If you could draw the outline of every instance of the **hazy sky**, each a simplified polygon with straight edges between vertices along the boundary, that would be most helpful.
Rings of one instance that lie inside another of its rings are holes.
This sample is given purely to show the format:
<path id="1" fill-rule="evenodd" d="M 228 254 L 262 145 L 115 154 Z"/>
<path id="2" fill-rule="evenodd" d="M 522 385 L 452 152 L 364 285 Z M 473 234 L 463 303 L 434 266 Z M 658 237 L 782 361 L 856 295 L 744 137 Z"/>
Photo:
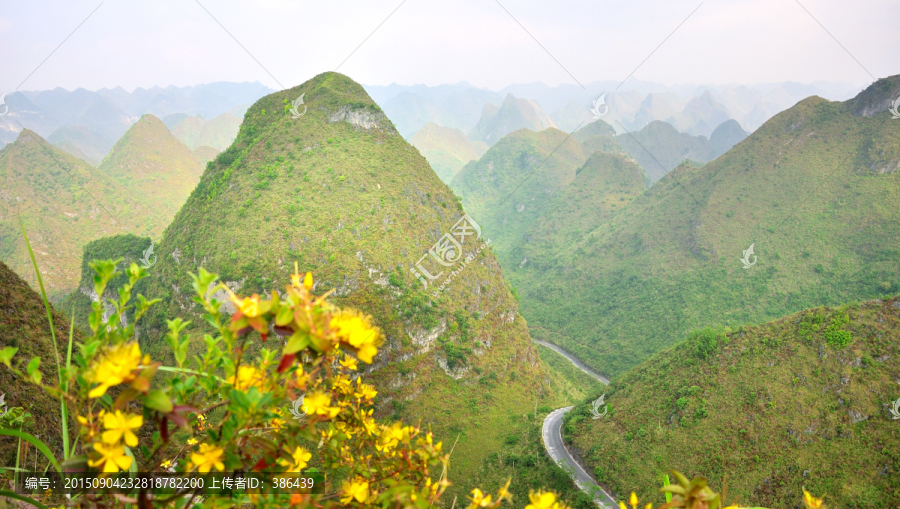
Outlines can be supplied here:
<path id="1" fill-rule="evenodd" d="M 854 58 L 877 78 L 900 73 L 900 2 L 893 0 L 715 0 L 618 1 L 447 0 L 296 1 L 179 0 L 19 1 L 0 0 L 0 92 L 21 89 L 77 88 L 179 86 L 218 81 L 258 81 L 275 89 L 294 86 L 321 72 L 336 69 L 391 12 L 397 9 L 338 70 L 364 84 L 435 84 L 465 81 L 495 90 L 514 83 L 541 82 L 553 84 L 625 79 L 640 64 L 633 77 L 665 84 L 692 83 L 714 84 L 828 80 L 863 85 L 873 80 Z M 25 79 L 95 9 L 94 13 L 29 79 Z M 529 36 L 504 8 L 535 38 Z"/>

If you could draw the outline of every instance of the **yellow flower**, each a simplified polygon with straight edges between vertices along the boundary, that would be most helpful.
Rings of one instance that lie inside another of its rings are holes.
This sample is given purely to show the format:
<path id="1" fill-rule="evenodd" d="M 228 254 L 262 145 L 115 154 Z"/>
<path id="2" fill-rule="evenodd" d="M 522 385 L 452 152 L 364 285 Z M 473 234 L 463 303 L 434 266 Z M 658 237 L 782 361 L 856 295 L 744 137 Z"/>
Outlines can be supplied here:
<path id="1" fill-rule="evenodd" d="M 332 318 L 329 325 L 341 341 L 356 349 L 357 357 L 364 362 L 371 364 L 374 356 L 377 352 L 376 345 L 380 337 L 378 329 L 371 326 L 368 318 L 353 311 L 341 311 Z"/>
<path id="2" fill-rule="evenodd" d="M 350 370 L 358 370 L 358 365 L 357 360 L 353 358 L 345 355 L 340 362 L 340 365 Z"/>
<path id="3" fill-rule="evenodd" d="M 637 509 L 638 504 L 639 500 L 635 492 L 632 492 L 629 498 L 629 505 L 631 505 L 632 509 Z M 619 506 L 620 509 L 628 509 L 624 502 L 620 501 Z M 652 509 L 652 503 L 648 503 L 645 507 L 645 509 Z"/>
<path id="4" fill-rule="evenodd" d="M 270 424 L 273 429 L 277 431 L 279 431 L 284 427 L 285 423 L 284 419 L 276 418 L 272 419 L 272 420 Z"/>
<path id="5" fill-rule="evenodd" d="M 333 418 L 340 412 L 340 408 L 330 406 L 331 401 L 331 397 L 327 394 L 320 392 L 310 392 L 304 396 L 302 408 L 307 414 L 311 415 L 315 414 L 320 415 L 324 415 Z"/>
<path id="6" fill-rule="evenodd" d="M 346 504 L 355 499 L 357 502 L 361 503 L 368 499 L 369 495 L 369 483 L 358 479 L 352 482 L 346 481 L 342 484 L 342 490 L 344 494 L 341 498 L 341 503 Z"/>
<path id="7" fill-rule="evenodd" d="M 807 509 L 822 509 L 825 508 L 823 498 L 825 497 L 817 498 L 803 488 L 804 496 L 804 502 Z"/>
<path id="8" fill-rule="evenodd" d="M 357 389 L 355 395 L 358 399 L 359 398 L 367 400 L 375 398 L 377 392 L 372 385 L 366 384 L 362 384 L 359 377 L 357 380 Z"/>
<path id="9" fill-rule="evenodd" d="M 525 509 L 560 509 L 560 504 L 556 502 L 556 495 L 551 492 L 543 492 L 540 491 L 536 492 L 529 493 L 530 504 L 525 507 Z"/>
<path id="10" fill-rule="evenodd" d="M 308 465 L 308 462 L 311 458 L 311 453 L 301 447 L 296 447 L 293 453 L 291 455 L 293 460 L 279 459 L 278 463 L 283 466 L 288 467 L 287 472 L 299 472 Z"/>
<path id="11" fill-rule="evenodd" d="M 186 441 L 187 445 L 195 445 L 199 442 L 196 439 L 192 438 L 191 438 Z"/>
<path id="12" fill-rule="evenodd" d="M 89 398 L 98 398 L 105 394 L 108 388 L 133 379 L 136 371 L 142 360 L 139 345 L 135 342 L 109 348 L 93 367 L 92 372 L 89 378 L 91 382 L 100 384 L 89 392 Z"/>
<path id="13" fill-rule="evenodd" d="M 213 467 L 220 471 L 224 470 L 224 466 L 222 459 L 224 452 L 222 448 L 204 443 L 201 444 L 198 452 L 191 453 L 191 463 L 197 466 L 199 473 L 209 473 Z"/>
<path id="14" fill-rule="evenodd" d="M 109 446 L 98 442 L 93 444 L 94 450 L 101 455 L 97 460 L 91 460 L 87 463 L 92 467 L 102 466 L 102 471 L 106 473 L 114 473 L 119 471 L 128 469 L 132 463 L 132 458 L 126 455 L 124 447 L 115 445 Z"/>
<path id="15" fill-rule="evenodd" d="M 472 504 L 468 507 L 490 507 L 492 502 L 490 494 L 485 495 L 480 489 L 476 488 L 472 490 Z"/>
<path id="16" fill-rule="evenodd" d="M 308 271 L 305 275 L 303 280 L 303 284 L 306 289 L 308 290 L 312 288 L 313 284 L 313 278 L 311 274 L 312 273 Z"/>
<path id="17" fill-rule="evenodd" d="M 236 295 L 227 287 L 225 288 L 229 294 L 231 300 L 241 313 L 248 318 L 254 318 L 261 315 L 260 308 L 260 299 L 258 294 L 253 294 L 251 297 L 241 298 Z"/>
<path id="18" fill-rule="evenodd" d="M 103 420 L 104 427 L 108 430 L 102 433 L 101 437 L 104 442 L 111 445 L 115 445 L 124 437 L 125 444 L 130 447 L 135 447 L 138 443 L 138 439 L 133 430 L 140 428 L 143 423 L 143 417 L 139 415 L 129 414 L 124 414 L 119 409 L 112 413 L 105 413 Z"/>
<path id="19" fill-rule="evenodd" d="M 166 460 L 162 462 L 161 461 L 160 467 L 163 468 L 167 469 L 171 467 L 172 466 L 172 462 L 170 460 Z"/>
<path id="20" fill-rule="evenodd" d="M 252 387 L 262 389 L 264 379 L 264 375 L 254 367 L 250 366 L 240 366 L 236 376 L 234 375 L 227 377 L 226 382 L 230 384 L 234 385 L 235 389 L 242 390 L 246 390 Z"/>

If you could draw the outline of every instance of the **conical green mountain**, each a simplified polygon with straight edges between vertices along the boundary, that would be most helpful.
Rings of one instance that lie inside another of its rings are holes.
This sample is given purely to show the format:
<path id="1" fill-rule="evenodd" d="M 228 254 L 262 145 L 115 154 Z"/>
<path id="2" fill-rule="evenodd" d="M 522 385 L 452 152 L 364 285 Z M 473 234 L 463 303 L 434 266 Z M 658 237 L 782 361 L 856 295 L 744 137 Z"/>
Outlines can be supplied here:
<path id="1" fill-rule="evenodd" d="M 716 491 L 723 491 L 722 479 L 727 477 L 727 503 L 740 502 L 740 507 L 801 507 L 803 488 L 824 498 L 829 507 L 894 507 L 900 487 L 900 422 L 890 413 L 900 402 L 900 299 L 894 298 L 832 308 L 814 308 L 757 326 L 729 332 L 706 330 L 642 363 L 615 381 L 605 394 L 609 410 L 605 419 L 591 420 L 587 403 L 576 407 L 564 429 L 592 473 L 622 498 L 633 489 L 643 502 L 665 503 L 659 491 L 659 472 L 676 468 L 688 476 L 705 475 Z"/>
<path id="2" fill-rule="evenodd" d="M 680 167 L 671 172 L 611 220 L 596 225 L 577 241 L 546 247 L 551 263 L 503 266 L 517 286 L 524 313 L 537 336 L 558 342 L 604 374 L 617 375 L 681 338 L 692 329 L 712 324 L 735 325 L 772 319 L 809 307 L 869 298 L 900 289 L 900 259 L 897 241 L 900 235 L 900 172 L 895 171 L 900 160 L 900 126 L 886 110 L 867 116 L 853 116 L 850 102 L 830 102 L 813 96 L 777 115 L 724 155 L 700 168 Z M 898 85 L 900 76 L 881 81 Z"/>
<path id="3" fill-rule="evenodd" d="M 54 356 L 54 347 L 46 312 L 41 297 L 20 277 L 4 263 L 0 261 L 0 350 L 8 347 L 19 348 L 12 362 L 14 366 L 24 372 L 26 364 L 35 356 L 41 359 L 39 367 L 46 385 L 55 385 L 57 378 L 57 360 L 64 360 L 64 355 Z M 5 406 L 0 404 L 0 415 L 14 407 L 20 407 L 32 415 L 22 431 L 34 434 L 50 446 L 58 456 L 62 457 L 61 416 L 59 403 L 37 386 L 23 382 L 4 366 L 0 370 L 0 394 L 4 394 Z M 5 436 L 0 439 L 0 465 L 11 466 L 16 464 L 16 440 L 11 437 Z M 63 351 L 67 346 L 69 326 L 67 318 L 53 310 L 53 317 L 59 348 Z M 75 340 L 80 341 L 81 334 L 75 331 Z"/>
<path id="4" fill-rule="evenodd" d="M 508 134 L 521 129 L 529 129 L 533 131 L 540 131 L 550 127 L 555 127 L 553 121 L 545 114 L 537 103 L 523 98 L 516 98 L 512 94 L 508 94 L 499 108 L 491 104 L 486 104 L 478 124 L 467 134 L 471 140 L 484 142 L 489 145 L 493 145 Z"/>
<path id="5" fill-rule="evenodd" d="M 283 289 L 295 264 L 314 275 L 316 292 L 333 291 L 339 305 L 352 306 L 372 315 L 387 337 L 375 364 L 363 374 L 379 387 L 378 417 L 401 416 L 431 426 L 448 447 L 457 439 L 450 475 L 459 490 L 469 489 L 483 461 L 503 447 L 502 424 L 534 412 L 537 405 L 558 403 L 546 381 L 545 372 L 493 254 L 454 197 L 415 148 L 408 144 L 359 85 L 341 74 L 325 73 L 299 86 L 264 97 L 249 108 L 234 144 L 213 160 L 156 247 L 159 259 L 139 291 L 149 298 L 164 299 L 150 314 L 141 335 L 155 358 L 165 355 L 165 318 L 181 316 L 198 324 L 203 323 L 193 302 L 189 274 L 203 267 L 215 273 L 241 294 Z M 291 105 L 302 95 L 302 103 L 293 111 Z M 429 283 L 427 289 L 412 272 Z M 423 272 L 440 277 L 429 281 Z"/>
<path id="6" fill-rule="evenodd" d="M 136 228 L 132 217 L 141 207 L 133 192 L 84 162 L 55 147 L 30 130 L 24 130 L 15 141 L 0 150 L 0 259 L 36 288 L 36 280 L 18 222 L 19 215 L 29 234 L 48 295 L 55 299 L 74 289 L 77 285 L 82 246 L 90 240 Z"/>
<path id="7" fill-rule="evenodd" d="M 180 208 L 198 181 L 204 166 L 186 145 L 173 136 L 163 122 L 153 115 L 145 115 L 136 123 L 130 127 L 99 166 L 98 170 L 130 189 L 143 205 L 142 212 L 131 219 L 141 225 L 140 233 L 149 232 L 153 237 L 157 237 Z"/>

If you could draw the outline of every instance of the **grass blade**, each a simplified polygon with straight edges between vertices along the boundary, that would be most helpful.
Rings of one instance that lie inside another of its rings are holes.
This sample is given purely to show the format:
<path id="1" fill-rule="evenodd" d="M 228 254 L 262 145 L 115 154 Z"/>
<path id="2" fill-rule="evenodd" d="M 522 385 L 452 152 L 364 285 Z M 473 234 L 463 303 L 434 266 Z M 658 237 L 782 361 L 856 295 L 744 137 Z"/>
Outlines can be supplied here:
<path id="1" fill-rule="evenodd" d="M 58 346 L 50 304 L 47 298 L 41 275 L 32 248 L 22 221 L 19 215 L 19 223 L 32 264 L 35 271 L 36 277 L 41 293 L 42 300 L 44 304 L 50 328 L 54 349 L 54 359 L 56 362 L 59 383 L 62 387 L 62 377 Z M 67 431 L 67 414 L 64 401 L 60 399 L 60 408 L 63 426 L 63 429 Z M 68 445 L 68 437 L 66 433 L 63 436 L 63 453 L 65 459 L 69 456 Z"/>
<path id="2" fill-rule="evenodd" d="M 0 496 L 6 497 L 12 499 L 19 500 L 31 504 L 40 509 L 48 509 L 48 507 L 30 498 L 16 493 L 12 491 L 6 490 L 0 490 Z"/>
<path id="3" fill-rule="evenodd" d="M 39 451 L 45 455 L 57 471 L 61 472 L 60 466 L 47 445 L 42 441 L 30 434 L 16 430 L 10 429 L 0 429 L 0 435 L 4 435 L 17 437 L 30 443 L 36 447 Z"/>

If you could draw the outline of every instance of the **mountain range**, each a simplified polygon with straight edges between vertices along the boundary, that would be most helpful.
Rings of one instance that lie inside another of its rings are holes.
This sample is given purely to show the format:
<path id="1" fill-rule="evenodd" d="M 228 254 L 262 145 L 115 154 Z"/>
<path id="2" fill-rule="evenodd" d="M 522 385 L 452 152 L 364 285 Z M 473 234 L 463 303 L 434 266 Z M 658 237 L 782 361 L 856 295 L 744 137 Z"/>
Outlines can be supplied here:
<path id="1" fill-rule="evenodd" d="M 77 287 L 82 247 L 91 240 L 128 231 L 145 236 L 159 237 L 198 181 L 204 164 L 183 144 L 174 137 L 159 119 L 146 114 L 126 132 L 96 168 L 52 145 L 30 130 L 21 132 L 17 140 L 0 150 L 0 259 L 31 283 L 36 283 L 17 222 L 20 216 L 28 231 L 51 299 L 57 300 Z"/>
<path id="2" fill-rule="evenodd" d="M 79 158 L 85 157 L 92 164 L 98 164 L 130 126 L 146 114 L 164 117 L 171 114 L 200 115 L 206 118 L 213 118 L 227 112 L 240 118 L 247 105 L 272 90 L 258 83 L 239 83 L 220 82 L 194 86 L 138 88 L 129 93 L 120 87 L 90 91 L 81 88 L 71 91 L 58 88 L 51 90 L 14 92 L 4 97 L 9 112 L 0 119 L 0 148 L 16 139 L 23 127 L 31 130 Z"/>
<path id="3" fill-rule="evenodd" d="M 618 375 L 696 328 L 707 325 L 736 325 L 774 319 L 811 306 L 836 304 L 899 291 L 896 238 L 900 237 L 900 211 L 892 205 L 900 201 L 897 169 L 900 164 L 900 123 L 891 121 L 883 97 L 900 94 L 900 76 L 880 80 L 853 100 L 834 103 L 814 96 L 777 115 L 727 153 L 699 168 L 688 163 L 673 170 L 612 217 L 561 236 L 566 243 L 535 243 L 521 231 L 507 243 L 496 243 L 505 274 L 516 288 L 533 336 L 564 346 L 603 374 Z M 474 218 L 482 222 L 486 236 L 511 237 L 510 227 L 520 208 L 536 202 L 540 188 L 531 181 L 560 170 L 543 167 L 522 185 L 525 174 L 519 167 L 499 168 L 492 170 L 510 175 L 486 180 L 474 174 L 472 189 L 456 184 L 466 172 L 464 168 L 453 182 Z M 504 182 L 505 203 L 486 199 L 499 194 L 489 183 Z M 588 215 L 594 212 L 580 208 L 572 213 Z"/>

